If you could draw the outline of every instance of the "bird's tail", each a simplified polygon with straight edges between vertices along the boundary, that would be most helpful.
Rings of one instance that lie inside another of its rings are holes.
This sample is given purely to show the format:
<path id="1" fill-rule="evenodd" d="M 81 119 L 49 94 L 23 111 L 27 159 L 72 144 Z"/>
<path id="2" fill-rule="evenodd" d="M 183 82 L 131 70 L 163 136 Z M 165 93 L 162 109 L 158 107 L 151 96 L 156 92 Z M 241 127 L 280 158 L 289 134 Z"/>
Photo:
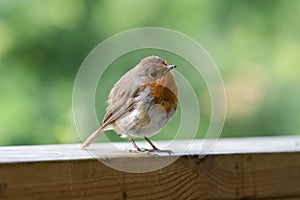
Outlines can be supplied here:
<path id="1" fill-rule="evenodd" d="M 98 136 L 104 131 L 102 127 L 100 127 L 100 128 L 91 134 L 85 141 L 81 146 L 80 149 L 84 149 L 88 147 L 97 137 Z"/>

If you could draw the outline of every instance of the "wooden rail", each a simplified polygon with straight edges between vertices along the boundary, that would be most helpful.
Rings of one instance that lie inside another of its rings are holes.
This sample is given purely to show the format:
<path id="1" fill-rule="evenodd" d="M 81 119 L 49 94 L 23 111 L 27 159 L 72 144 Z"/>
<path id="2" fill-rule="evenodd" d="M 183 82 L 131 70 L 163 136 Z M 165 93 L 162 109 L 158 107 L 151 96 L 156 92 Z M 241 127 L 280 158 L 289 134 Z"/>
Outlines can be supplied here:
<path id="1" fill-rule="evenodd" d="M 0 199 L 139 199 L 276 199 L 300 199 L 300 137 L 296 136 L 288 137 L 272 137 L 220 139 L 212 151 L 205 158 L 199 158 L 198 147 L 203 141 L 195 141 L 188 152 L 182 153 L 183 144 L 188 141 L 176 141 L 178 148 L 174 149 L 175 155 L 154 156 L 129 153 L 111 149 L 107 143 L 97 144 L 91 147 L 96 151 L 101 152 L 98 157 L 108 162 L 113 161 L 121 162 L 131 160 L 141 164 L 157 162 L 157 158 L 164 160 L 177 156 L 179 157 L 175 162 L 161 169 L 146 173 L 132 173 L 122 172 L 111 168 L 100 162 L 87 152 L 79 150 L 79 144 L 5 147 L 0 147 Z M 129 147 L 127 143 L 117 143 L 116 146 Z M 164 146 L 165 142 L 155 142 L 159 146 Z"/>

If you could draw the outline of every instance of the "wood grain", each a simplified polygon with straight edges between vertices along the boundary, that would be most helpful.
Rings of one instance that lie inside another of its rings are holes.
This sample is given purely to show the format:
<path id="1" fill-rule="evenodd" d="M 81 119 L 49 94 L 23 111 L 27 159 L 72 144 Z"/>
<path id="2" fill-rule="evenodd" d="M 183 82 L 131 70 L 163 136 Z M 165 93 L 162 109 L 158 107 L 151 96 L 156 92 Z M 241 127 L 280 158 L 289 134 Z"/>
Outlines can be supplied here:
<path id="1" fill-rule="evenodd" d="M 108 167 L 92 157 L 79 152 L 78 158 L 67 152 L 64 160 L 62 151 L 60 154 L 49 146 L 38 146 L 43 157 L 33 159 L 31 154 L 29 161 L 16 155 L 15 163 L 8 155 L 3 156 L 2 152 L 9 152 L 13 156 L 12 147 L 0 147 L 0 199 L 300 199 L 300 151 L 296 149 L 298 138 L 292 137 L 289 143 L 292 150 L 276 151 L 269 152 L 255 151 L 253 146 L 249 147 L 254 152 L 231 152 L 227 151 L 221 152 L 222 141 L 218 142 L 217 152 L 212 152 L 202 159 L 196 154 L 183 153 L 176 161 L 164 168 L 156 171 L 145 173 L 127 173 L 118 171 Z M 144 159 L 155 162 L 156 158 L 152 156 L 143 157 L 125 156 L 129 153 L 121 153 L 114 159 Z M 283 144 L 287 142 L 288 138 L 282 138 Z M 269 142 L 279 144 L 279 138 L 274 138 L 277 142 Z M 50 152 L 58 157 L 52 155 L 44 156 Z M 40 152 L 36 152 L 37 158 Z M 237 141 L 233 139 L 232 144 Z M 228 143 L 227 139 L 223 144 Z"/>

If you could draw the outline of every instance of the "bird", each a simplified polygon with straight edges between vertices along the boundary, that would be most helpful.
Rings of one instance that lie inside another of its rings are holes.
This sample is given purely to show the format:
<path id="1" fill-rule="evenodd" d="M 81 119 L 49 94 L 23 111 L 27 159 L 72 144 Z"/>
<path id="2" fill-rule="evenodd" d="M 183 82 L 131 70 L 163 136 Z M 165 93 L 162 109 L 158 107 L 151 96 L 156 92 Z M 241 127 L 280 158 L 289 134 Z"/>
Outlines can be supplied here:
<path id="1" fill-rule="evenodd" d="M 177 110 L 178 98 L 178 88 L 173 70 L 177 65 L 168 65 L 166 60 L 158 56 L 147 56 L 140 61 L 137 65 L 122 76 L 115 84 L 111 90 L 108 99 L 108 106 L 100 128 L 98 129 L 89 136 L 81 146 L 81 149 L 87 149 L 92 142 L 104 131 L 113 130 L 123 138 L 127 138 L 132 144 L 135 149 L 130 152 L 166 152 L 170 154 L 174 152 L 170 150 L 164 150 L 157 148 L 148 138 L 160 132 L 174 116 Z M 144 138 L 150 145 L 153 149 L 141 148 L 139 147 L 134 140 L 136 138 Z"/>

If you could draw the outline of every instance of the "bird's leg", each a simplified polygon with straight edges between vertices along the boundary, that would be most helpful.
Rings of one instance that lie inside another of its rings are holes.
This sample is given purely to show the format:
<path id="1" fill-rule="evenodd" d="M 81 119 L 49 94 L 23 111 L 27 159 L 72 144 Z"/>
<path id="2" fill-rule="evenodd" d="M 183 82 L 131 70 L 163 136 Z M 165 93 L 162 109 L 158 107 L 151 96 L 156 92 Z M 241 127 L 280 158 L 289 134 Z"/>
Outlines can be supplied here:
<path id="1" fill-rule="evenodd" d="M 150 139 L 145 136 L 144 139 L 150 144 L 153 149 L 142 149 L 145 150 L 149 152 L 165 152 L 171 155 L 173 153 L 175 153 L 173 151 L 169 150 L 161 150 L 156 147 L 150 140 Z"/>
<path id="2" fill-rule="evenodd" d="M 129 151 L 132 152 L 147 152 L 145 153 L 149 152 L 147 153 L 151 152 L 155 153 L 156 152 L 160 152 L 167 153 L 171 155 L 174 152 L 170 150 L 161 150 L 156 147 L 147 137 L 144 137 L 147 142 L 151 145 L 152 149 L 140 148 L 139 148 L 132 137 L 128 136 L 129 141 L 131 142 L 135 149 L 135 151 L 133 150 Z"/>
<path id="3" fill-rule="evenodd" d="M 134 147 L 135 148 L 137 152 L 143 152 L 143 150 L 139 148 L 135 142 L 132 137 L 128 137 L 130 142 L 131 142 Z"/>
<path id="4" fill-rule="evenodd" d="M 155 150 L 160 150 L 149 140 L 151 139 L 148 139 L 145 135 L 144 139 L 150 144 L 154 151 Z"/>
<path id="5" fill-rule="evenodd" d="M 135 149 L 136 150 L 129 150 L 129 152 L 139 153 L 140 152 L 145 153 L 150 152 L 150 150 L 143 148 L 139 148 L 132 137 L 128 136 L 129 141 L 131 142 Z"/>

